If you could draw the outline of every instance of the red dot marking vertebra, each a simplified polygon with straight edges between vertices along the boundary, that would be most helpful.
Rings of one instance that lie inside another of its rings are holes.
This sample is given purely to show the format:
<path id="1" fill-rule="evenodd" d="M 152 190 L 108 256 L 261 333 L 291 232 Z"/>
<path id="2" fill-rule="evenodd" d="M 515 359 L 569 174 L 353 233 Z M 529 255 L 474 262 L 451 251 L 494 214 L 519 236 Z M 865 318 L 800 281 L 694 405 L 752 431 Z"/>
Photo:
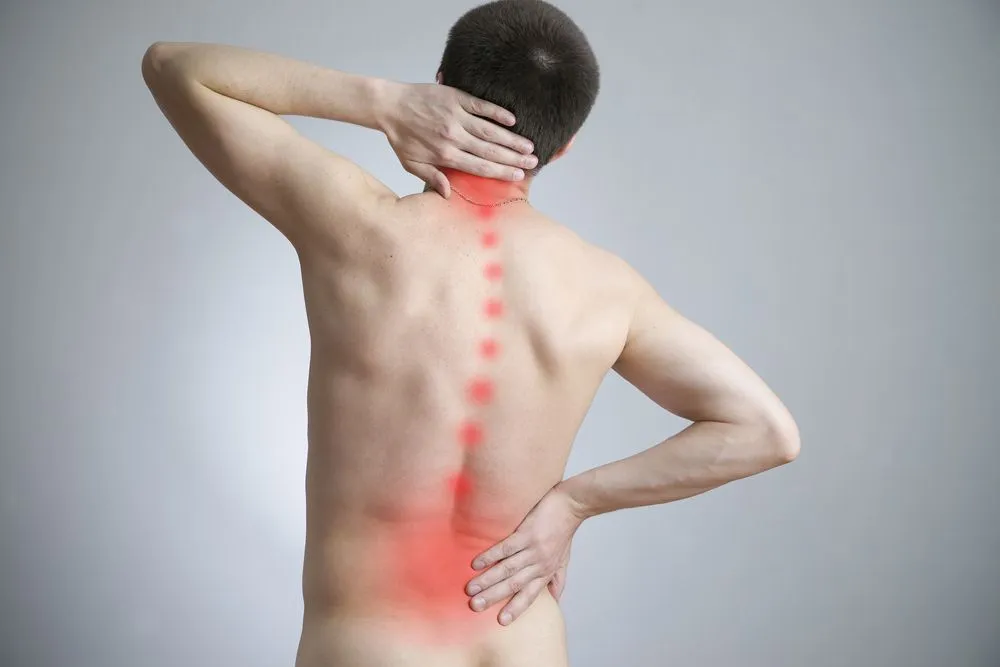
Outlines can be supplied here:
<path id="1" fill-rule="evenodd" d="M 483 233 L 481 239 L 484 246 L 489 248 L 494 247 L 498 244 L 499 240 L 497 232 L 492 231 L 488 231 Z"/>
<path id="2" fill-rule="evenodd" d="M 491 359 L 497 356 L 499 349 L 499 344 L 492 338 L 483 340 L 480 344 L 480 353 L 484 358 Z"/>
<path id="3" fill-rule="evenodd" d="M 448 483 L 451 492 L 458 498 L 466 496 L 472 491 L 472 482 L 470 476 L 462 471 L 453 475 L 449 478 Z"/>
<path id="4" fill-rule="evenodd" d="M 485 313 L 488 317 L 500 317 L 503 313 L 503 303 L 498 299 L 488 299 L 486 302 L 484 307 Z"/>
<path id="5" fill-rule="evenodd" d="M 484 270 L 484 273 L 488 280 L 497 280 L 501 278 L 503 273 L 502 266 L 498 263 L 492 262 L 487 264 Z"/>
<path id="6" fill-rule="evenodd" d="M 459 439 L 463 446 L 468 447 L 473 447 L 481 443 L 483 436 L 483 431 L 481 426 L 477 423 L 470 421 L 463 424 L 459 431 Z"/>
<path id="7" fill-rule="evenodd" d="M 493 384 L 489 379 L 480 378 L 472 381 L 469 385 L 468 390 L 469 399 L 479 404 L 485 404 L 491 401 L 494 389 Z"/>

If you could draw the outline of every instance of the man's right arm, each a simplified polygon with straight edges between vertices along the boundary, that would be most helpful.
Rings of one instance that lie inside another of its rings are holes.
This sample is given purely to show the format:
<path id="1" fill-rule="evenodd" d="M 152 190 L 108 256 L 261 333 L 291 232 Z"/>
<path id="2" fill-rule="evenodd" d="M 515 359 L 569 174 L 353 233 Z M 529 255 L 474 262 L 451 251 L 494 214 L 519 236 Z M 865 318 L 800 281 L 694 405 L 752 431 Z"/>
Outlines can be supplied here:
<path id="1" fill-rule="evenodd" d="M 686 429 L 659 444 L 636 455 L 581 473 L 559 484 L 584 518 L 625 508 L 661 504 L 689 497 L 794 460 L 799 450 L 799 436 L 795 422 L 783 404 L 756 373 L 711 334 L 673 310 L 644 279 L 634 275 L 637 295 L 626 344 L 614 368 L 618 373 L 663 408 L 692 422 Z"/>

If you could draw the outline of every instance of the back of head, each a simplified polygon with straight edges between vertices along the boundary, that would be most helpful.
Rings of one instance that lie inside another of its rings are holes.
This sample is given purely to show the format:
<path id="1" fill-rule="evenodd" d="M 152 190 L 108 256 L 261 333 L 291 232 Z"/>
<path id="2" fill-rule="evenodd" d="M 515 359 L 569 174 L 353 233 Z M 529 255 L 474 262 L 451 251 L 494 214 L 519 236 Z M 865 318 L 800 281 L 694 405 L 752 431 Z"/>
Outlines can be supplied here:
<path id="1" fill-rule="evenodd" d="M 564 12 L 542 0 L 496 0 L 467 11 L 450 29 L 440 68 L 442 83 L 504 107 L 515 115 L 518 123 L 511 129 L 534 143 L 539 168 L 549 162 L 571 139 L 584 123 L 592 108 L 599 90 L 599 69 L 596 58 L 583 32 Z"/>

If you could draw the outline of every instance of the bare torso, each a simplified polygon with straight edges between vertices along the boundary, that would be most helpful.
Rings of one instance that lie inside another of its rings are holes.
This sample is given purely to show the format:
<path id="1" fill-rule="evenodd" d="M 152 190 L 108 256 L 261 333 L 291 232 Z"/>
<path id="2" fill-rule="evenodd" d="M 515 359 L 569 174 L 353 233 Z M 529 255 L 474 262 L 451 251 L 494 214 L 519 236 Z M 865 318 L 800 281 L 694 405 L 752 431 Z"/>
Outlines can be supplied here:
<path id="1" fill-rule="evenodd" d="M 479 613 L 471 611 L 463 587 L 473 577 L 472 558 L 508 535 L 544 493 L 561 479 L 573 439 L 599 385 L 625 343 L 628 325 L 628 281 L 619 261 L 521 203 L 485 210 L 458 199 L 423 193 L 396 201 L 382 224 L 371 226 L 336 257 L 302 257 L 303 284 L 312 339 L 308 403 L 307 531 L 304 570 L 305 619 L 296 667 L 556 667 L 567 664 L 563 619 L 557 603 L 546 591 L 511 627 L 497 624 L 498 606 Z"/>
<path id="2" fill-rule="evenodd" d="M 472 558 L 507 538 L 542 497 L 559 499 L 565 520 L 683 499 L 791 461 L 798 455 L 799 435 L 792 416 L 760 378 L 719 340 L 669 307 L 634 270 L 519 202 L 489 209 L 430 193 L 400 198 L 358 166 L 297 133 L 279 114 L 323 117 L 383 130 L 403 166 L 436 186 L 477 184 L 495 202 L 526 191 L 513 166 L 532 168 L 508 149 L 523 140 L 502 127 L 505 110 L 442 86 L 394 84 L 230 46 L 156 42 L 143 56 L 143 75 L 158 104 L 189 148 L 220 182 L 284 234 L 299 253 L 312 343 L 308 404 L 307 530 L 303 579 L 305 614 L 296 667 L 566 667 L 564 621 L 554 598 L 543 591 L 526 611 L 519 607 L 559 571 L 551 553 L 565 554 L 571 534 L 550 534 L 548 563 L 529 580 L 507 576 L 508 558 L 492 558 L 499 570 L 476 575 Z M 644 452 L 570 478 L 557 494 L 546 493 L 561 480 L 572 441 L 602 379 L 611 367 L 661 407 L 693 425 Z M 498 624 L 499 606 L 473 613 L 464 587 L 474 577 L 498 597 L 523 584 L 511 626 Z"/>

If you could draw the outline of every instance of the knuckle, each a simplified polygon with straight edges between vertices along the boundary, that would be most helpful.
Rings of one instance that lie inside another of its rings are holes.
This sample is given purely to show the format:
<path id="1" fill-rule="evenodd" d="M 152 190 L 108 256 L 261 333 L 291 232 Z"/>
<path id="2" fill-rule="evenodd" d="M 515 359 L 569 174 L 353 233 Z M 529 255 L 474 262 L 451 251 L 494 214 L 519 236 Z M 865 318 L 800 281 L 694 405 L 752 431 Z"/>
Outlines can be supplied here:
<path id="1" fill-rule="evenodd" d="M 453 166 L 456 161 L 457 151 L 448 145 L 435 146 L 435 151 L 437 160 L 442 161 L 448 166 Z"/>
<path id="2" fill-rule="evenodd" d="M 511 594 L 515 594 L 521 591 L 523 587 L 522 583 L 516 579 L 510 581 L 509 585 L 509 589 Z"/>
<path id="3" fill-rule="evenodd" d="M 482 144 L 477 147 L 476 152 L 482 159 L 490 163 L 496 162 L 496 153 L 488 144 Z"/>
<path id="4" fill-rule="evenodd" d="M 455 138 L 456 130 L 455 125 L 449 122 L 445 122 L 438 126 L 437 135 L 446 140 L 450 141 Z"/>

